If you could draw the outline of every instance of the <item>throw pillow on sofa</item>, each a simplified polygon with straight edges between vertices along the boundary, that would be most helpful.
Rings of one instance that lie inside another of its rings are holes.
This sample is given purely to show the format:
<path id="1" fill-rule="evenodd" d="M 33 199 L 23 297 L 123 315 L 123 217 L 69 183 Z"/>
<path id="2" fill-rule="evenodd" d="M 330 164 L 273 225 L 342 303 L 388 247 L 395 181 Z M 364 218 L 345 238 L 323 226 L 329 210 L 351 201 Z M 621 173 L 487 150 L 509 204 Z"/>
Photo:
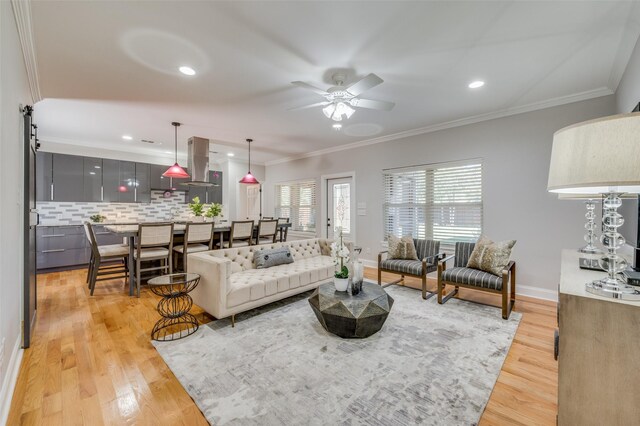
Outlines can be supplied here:
<path id="1" fill-rule="evenodd" d="M 294 261 L 293 257 L 291 254 L 289 247 L 279 247 L 281 248 L 268 249 L 264 249 L 254 252 L 254 262 L 257 269 L 263 269 L 279 265 L 293 263 Z"/>
<path id="2" fill-rule="evenodd" d="M 390 235 L 388 239 L 388 253 L 389 259 L 415 260 L 419 260 L 416 252 L 412 236 L 407 236 L 400 238 Z"/>
<path id="3" fill-rule="evenodd" d="M 467 267 L 481 270 L 499 276 L 501 275 L 504 269 L 509 263 L 511 251 L 517 240 L 509 240 L 501 242 L 494 242 L 483 235 L 476 244 L 469 258 Z"/>

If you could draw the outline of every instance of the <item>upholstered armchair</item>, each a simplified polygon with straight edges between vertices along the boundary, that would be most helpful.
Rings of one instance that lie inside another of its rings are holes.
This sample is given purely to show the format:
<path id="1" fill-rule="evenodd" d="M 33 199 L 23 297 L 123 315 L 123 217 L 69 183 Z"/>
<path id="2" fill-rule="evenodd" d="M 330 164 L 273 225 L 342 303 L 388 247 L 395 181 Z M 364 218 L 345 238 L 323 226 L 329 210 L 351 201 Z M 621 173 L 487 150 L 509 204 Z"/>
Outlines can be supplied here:
<path id="1" fill-rule="evenodd" d="M 384 287 L 395 284 L 403 283 L 405 276 L 421 278 L 422 282 L 422 295 L 423 299 L 428 299 L 436 294 L 432 292 L 427 292 L 426 283 L 427 274 L 436 270 L 438 261 L 446 256 L 444 253 L 439 253 L 440 242 L 435 240 L 425 240 L 413 239 L 417 255 L 419 260 L 389 259 L 383 259 L 388 251 L 383 251 L 378 254 L 378 284 Z M 400 278 L 390 283 L 382 284 L 382 272 L 399 274 Z"/>
<path id="2" fill-rule="evenodd" d="M 463 287 L 483 291 L 494 293 L 498 293 L 502 295 L 502 315 L 503 319 L 508 319 L 515 303 L 516 289 L 516 265 L 514 261 L 510 261 L 503 271 L 501 276 L 497 276 L 491 273 L 467 267 L 470 256 L 475 246 L 475 243 L 456 243 L 454 255 L 445 258 L 439 261 L 437 268 L 438 284 L 437 292 L 438 296 L 438 303 L 442 304 L 457 294 L 459 287 Z M 444 297 L 443 297 L 446 284 L 452 285 L 456 288 Z M 446 262 L 453 259 L 454 261 L 454 267 L 450 269 L 446 269 Z"/>

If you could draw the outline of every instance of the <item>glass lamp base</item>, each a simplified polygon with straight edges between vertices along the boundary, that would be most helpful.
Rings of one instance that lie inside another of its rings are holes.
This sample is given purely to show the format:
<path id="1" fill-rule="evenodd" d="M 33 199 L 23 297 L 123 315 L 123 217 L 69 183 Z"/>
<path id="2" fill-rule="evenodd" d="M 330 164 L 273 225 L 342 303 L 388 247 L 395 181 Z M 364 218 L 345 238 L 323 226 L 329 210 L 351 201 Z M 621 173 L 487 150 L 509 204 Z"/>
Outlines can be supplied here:
<path id="1" fill-rule="evenodd" d="M 597 280 L 586 284 L 586 291 L 590 293 L 609 298 L 615 299 L 640 301 L 640 291 L 635 287 L 630 286 L 622 282 L 611 283 L 607 278 L 602 280 Z"/>
<path id="2" fill-rule="evenodd" d="M 601 250 L 594 246 L 590 245 L 587 245 L 577 250 L 579 253 L 590 254 L 601 254 L 603 253 L 602 250 Z"/>

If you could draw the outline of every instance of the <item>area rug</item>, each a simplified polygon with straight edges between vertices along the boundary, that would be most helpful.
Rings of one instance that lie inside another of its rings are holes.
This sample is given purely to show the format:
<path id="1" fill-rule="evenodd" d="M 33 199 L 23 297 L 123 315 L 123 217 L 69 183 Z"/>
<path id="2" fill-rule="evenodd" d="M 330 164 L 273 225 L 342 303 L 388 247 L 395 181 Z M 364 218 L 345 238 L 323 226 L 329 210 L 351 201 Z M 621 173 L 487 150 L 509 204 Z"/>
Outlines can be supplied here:
<path id="1" fill-rule="evenodd" d="M 386 290 L 396 300 L 382 331 L 366 339 L 343 339 L 324 331 L 306 300 L 310 293 L 237 316 L 235 329 L 224 319 L 200 328 L 193 336 L 175 342 L 154 342 L 154 346 L 212 425 L 231 425 L 471 425 L 477 423 L 489 398 L 520 321 L 521 314 L 513 312 L 509 321 L 502 320 L 499 308 L 453 299 L 442 305 L 437 305 L 435 297 L 425 302 L 417 290 L 392 285 Z"/>

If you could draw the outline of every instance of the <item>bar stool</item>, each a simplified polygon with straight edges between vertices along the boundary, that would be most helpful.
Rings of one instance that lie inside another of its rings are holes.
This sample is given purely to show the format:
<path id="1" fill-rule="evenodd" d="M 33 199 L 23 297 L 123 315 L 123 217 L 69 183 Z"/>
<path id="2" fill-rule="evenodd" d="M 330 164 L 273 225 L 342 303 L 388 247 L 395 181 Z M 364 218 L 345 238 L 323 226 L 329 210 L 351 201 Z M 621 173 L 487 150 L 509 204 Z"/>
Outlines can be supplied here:
<path id="1" fill-rule="evenodd" d="M 127 245 L 121 244 L 98 246 L 94 231 L 92 226 L 89 222 L 85 222 L 84 227 L 85 233 L 90 245 L 91 251 L 87 280 L 91 297 L 94 293 L 96 282 L 121 278 L 125 278 L 125 282 L 128 277 L 129 271 L 128 259 L 129 251 Z"/>
<path id="2" fill-rule="evenodd" d="M 272 244 L 276 242 L 277 230 L 278 220 L 260 220 L 258 225 L 257 244 Z"/>
<path id="3" fill-rule="evenodd" d="M 155 223 L 151 224 L 139 224 L 138 237 L 136 247 L 134 253 L 136 280 L 137 292 L 137 296 L 140 297 L 141 278 L 141 272 L 154 271 L 163 271 L 169 274 L 173 273 L 172 263 L 173 241 L 173 223 Z M 150 261 L 161 261 L 161 266 L 148 267 L 143 269 L 141 266 L 142 262 L 148 262 Z"/>
<path id="4" fill-rule="evenodd" d="M 183 244 L 173 248 L 173 251 L 182 256 L 183 262 L 183 271 L 187 272 L 187 259 L 189 253 L 193 253 L 211 250 L 212 246 L 214 224 L 212 223 L 187 223 L 185 231 L 184 240 Z M 173 269 L 177 269 L 177 264 L 178 256 L 175 256 L 176 264 Z"/>
<path id="5" fill-rule="evenodd" d="M 289 227 L 279 228 L 280 238 L 280 242 L 286 242 L 288 234 L 288 231 Z M 280 217 L 276 220 L 278 220 L 278 225 L 283 224 L 288 224 L 290 220 L 288 217 Z"/>
<path id="6" fill-rule="evenodd" d="M 230 234 L 229 241 L 224 243 L 224 247 L 227 248 L 243 246 L 249 246 L 253 245 L 253 239 L 254 221 L 232 221 Z"/>

